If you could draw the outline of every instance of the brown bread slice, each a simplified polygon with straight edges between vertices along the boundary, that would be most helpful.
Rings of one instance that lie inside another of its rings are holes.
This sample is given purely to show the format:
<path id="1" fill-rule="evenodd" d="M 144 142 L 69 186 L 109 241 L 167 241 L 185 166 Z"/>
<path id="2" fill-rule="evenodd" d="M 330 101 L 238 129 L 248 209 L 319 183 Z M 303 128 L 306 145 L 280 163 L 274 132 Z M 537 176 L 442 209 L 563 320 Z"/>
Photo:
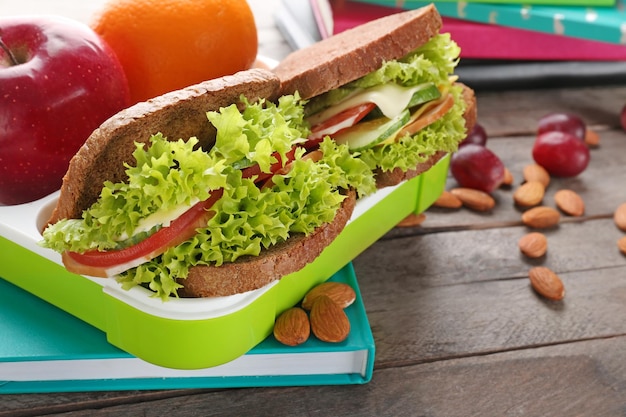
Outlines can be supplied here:
<path id="1" fill-rule="evenodd" d="M 204 149 L 210 148 L 214 142 L 215 130 L 206 117 L 206 113 L 234 103 L 238 103 L 242 93 L 252 102 L 262 97 L 272 101 L 278 96 L 279 80 L 272 72 L 264 69 L 252 69 L 229 76 L 207 81 L 139 103 L 114 115 L 93 132 L 70 162 L 69 168 L 64 178 L 58 203 L 48 223 L 53 223 L 66 218 L 80 218 L 83 211 L 96 201 L 106 180 L 118 182 L 126 180 L 124 162 L 133 163 L 134 142 L 148 142 L 150 136 L 160 132 L 170 140 L 187 139 L 193 136 L 197 137 Z"/>
<path id="2" fill-rule="evenodd" d="M 232 263 L 226 263 L 218 267 L 212 266 L 195 266 L 190 269 L 188 277 L 177 281 L 185 288 L 179 289 L 178 294 L 183 297 L 198 297 L 227 296 L 257 289 L 301 269 L 320 255 L 323 250 L 330 244 L 343 229 L 352 214 L 356 201 L 356 195 L 354 191 L 350 191 L 337 212 L 333 221 L 322 225 L 316 229 L 308 237 L 301 234 L 291 237 L 286 241 L 267 249 L 259 256 L 249 256 L 243 257 Z"/>
<path id="3" fill-rule="evenodd" d="M 357 79 L 379 68 L 383 62 L 400 58 L 422 45 L 439 32 L 442 24 L 441 18 L 433 4 L 414 10 L 390 15 L 361 25 L 333 36 L 303 49 L 291 53 L 272 70 L 281 78 L 281 94 L 292 94 L 297 90 L 302 98 L 308 99 Z"/>

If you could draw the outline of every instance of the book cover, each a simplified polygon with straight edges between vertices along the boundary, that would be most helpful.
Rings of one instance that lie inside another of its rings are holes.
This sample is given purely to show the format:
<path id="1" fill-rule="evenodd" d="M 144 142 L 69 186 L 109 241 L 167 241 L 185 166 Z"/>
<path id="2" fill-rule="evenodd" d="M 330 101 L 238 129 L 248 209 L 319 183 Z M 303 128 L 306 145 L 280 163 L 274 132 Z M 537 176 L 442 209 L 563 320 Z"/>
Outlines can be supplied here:
<path id="1" fill-rule="evenodd" d="M 461 48 L 461 57 L 466 59 L 561 61 L 617 61 L 626 60 L 626 49 L 621 45 L 557 35 L 512 27 L 507 27 L 493 24 L 473 22 L 444 16 L 442 33 L 448 32 Z M 339 33 L 365 22 L 402 10 L 395 1 L 393 7 L 353 1 L 345 1 L 333 6 L 334 33 Z M 438 10 L 446 6 L 437 2 Z M 411 2 L 403 2 L 405 7 Z M 379 3 L 392 3 L 383 1 Z"/>
<path id="2" fill-rule="evenodd" d="M 502 4 L 474 2 L 460 2 L 438 1 L 434 3 L 442 16 L 483 23 L 528 30 L 555 35 L 558 35 L 622 45 L 626 44 L 626 38 L 623 25 L 626 20 L 626 11 L 622 0 L 618 0 L 611 6 L 602 7 L 596 4 L 592 7 L 582 6 L 563 6 L 531 5 L 530 3 Z M 405 0 L 400 2 L 393 0 L 356 0 L 357 2 L 409 9 L 421 7 L 433 3 L 427 1 Z"/>
<path id="3" fill-rule="evenodd" d="M 204 369 L 184 370 L 161 367 L 141 360 L 108 343 L 105 333 L 33 295 L 0 278 L 0 393 L 66 392 L 75 391 L 201 388 L 214 388 L 335 384 L 359 384 L 368 382 L 372 375 L 375 351 L 374 341 L 352 265 L 350 262 L 329 280 L 347 282 L 354 288 L 357 295 L 355 302 L 345 310 L 352 326 L 347 340 L 337 344 L 321 342 L 312 335 L 304 344 L 294 347 L 282 345 L 271 335 L 245 355 L 223 365 Z"/>

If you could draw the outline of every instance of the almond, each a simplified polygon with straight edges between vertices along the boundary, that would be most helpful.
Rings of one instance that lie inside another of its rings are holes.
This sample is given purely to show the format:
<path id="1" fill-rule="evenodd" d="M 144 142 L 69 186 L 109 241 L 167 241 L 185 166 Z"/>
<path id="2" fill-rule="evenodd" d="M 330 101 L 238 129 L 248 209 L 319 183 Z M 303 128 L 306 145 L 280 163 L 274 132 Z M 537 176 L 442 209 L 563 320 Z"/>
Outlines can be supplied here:
<path id="1" fill-rule="evenodd" d="M 620 238 L 617 242 L 618 247 L 621 252 L 625 255 L 626 255 L 626 236 Z"/>
<path id="2" fill-rule="evenodd" d="M 344 310 L 328 296 L 320 295 L 314 302 L 310 312 L 310 318 L 311 328 L 315 336 L 322 341 L 335 343 L 340 342 L 346 339 L 350 331 L 350 322 Z"/>
<path id="3" fill-rule="evenodd" d="M 600 142 L 600 138 L 598 134 L 598 133 L 593 130 L 589 129 L 587 129 L 585 133 L 585 135 L 584 140 L 588 147 L 598 147 Z"/>
<path id="4" fill-rule="evenodd" d="M 314 303 L 317 298 L 322 295 L 327 296 L 342 308 L 346 308 L 354 302 L 356 298 L 356 294 L 353 288 L 349 285 L 345 283 L 335 282 L 325 282 L 312 288 L 304 297 L 302 301 L 302 308 L 310 311 Z"/>
<path id="5" fill-rule="evenodd" d="M 527 234 L 523 236 L 519 239 L 518 244 L 520 251 L 525 255 L 531 258 L 537 258 L 542 256 L 546 253 L 547 249 L 547 239 L 545 235 L 541 233 L 537 232 L 533 232 Z"/>
<path id="6" fill-rule="evenodd" d="M 519 187 L 513 194 L 513 198 L 516 204 L 522 207 L 531 207 L 540 204 L 544 197 L 545 191 L 544 185 L 540 182 L 535 180 L 531 180 L 526 182 Z"/>
<path id="7" fill-rule="evenodd" d="M 547 188 L 550 182 L 550 175 L 546 169 L 541 166 L 537 164 L 531 164 L 524 167 L 523 172 L 523 176 L 525 181 L 538 181 L 544 185 L 544 189 Z"/>
<path id="8" fill-rule="evenodd" d="M 411 213 L 397 224 L 396 226 L 399 227 L 411 227 L 418 226 L 423 223 L 427 216 L 423 213 L 418 214 L 412 213 Z"/>
<path id="9" fill-rule="evenodd" d="M 522 221 L 526 226 L 534 228 L 548 228 L 557 225 L 560 220 L 560 213 L 555 209 L 545 206 L 539 206 L 528 210 L 522 214 Z"/>
<path id="10" fill-rule="evenodd" d="M 491 195 L 482 191 L 474 189 L 461 187 L 450 190 L 451 193 L 461 200 L 464 206 L 477 211 L 490 211 L 495 205 L 495 201 Z"/>
<path id="11" fill-rule="evenodd" d="M 433 206 L 443 208 L 452 208 L 456 209 L 461 207 L 463 203 L 459 198 L 449 191 L 443 191 L 442 193 L 433 204 Z"/>
<path id="12" fill-rule="evenodd" d="M 306 312 L 302 308 L 294 307 L 286 310 L 278 316 L 275 322 L 273 331 L 275 339 L 284 344 L 290 346 L 295 346 L 303 343 L 307 341 L 310 335 L 310 323 Z"/>
<path id="13" fill-rule="evenodd" d="M 626 231 L 626 203 L 622 203 L 616 210 L 614 213 L 614 222 L 618 228 L 622 230 L 622 231 Z"/>
<path id="14" fill-rule="evenodd" d="M 548 299 L 557 301 L 563 299 L 565 294 L 565 290 L 560 277 L 547 267 L 540 267 L 533 267 L 529 272 L 529 279 L 534 290 L 542 296 Z"/>
<path id="15" fill-rule="evenodd" d="M 571 190 L 567 189 L 563 189 L 556 192 L 554 196 L 555 202 L 558 208 L 566 214 L 573 216 L 583 216 L 585 209 L 585 205 L 583 199 L 575 192 Z"/>
<path id="16" fill-rule="evenodd" d="M 505 167 L 504 172 L 504 177 L 502 182 L 501 185 L 505 186 L 509 186 L 513 184 L 514 180 L 514 178 L 512 174 L 509 169 Z"/>

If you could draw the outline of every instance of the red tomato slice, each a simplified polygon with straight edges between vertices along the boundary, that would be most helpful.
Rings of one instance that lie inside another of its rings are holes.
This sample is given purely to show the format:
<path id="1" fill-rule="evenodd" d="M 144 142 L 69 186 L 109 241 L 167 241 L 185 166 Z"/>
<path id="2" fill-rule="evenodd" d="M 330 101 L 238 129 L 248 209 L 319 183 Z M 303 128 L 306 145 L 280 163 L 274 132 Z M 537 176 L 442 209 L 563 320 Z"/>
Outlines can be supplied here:
<path id="1" fill-rule="evenodd" d="M 271 155 L 278 161 L 270 165 L 270 172 L 262 172 L 260 167 L 257 163 L 249 167 L 242 169 L 242 178 L 251 178 L 255 176 L 257 177 L 254 182 L 259 183 L 274 175 L 275 172 L 279 170 L 283 167 L 282 158 L 278 152 L 275 152 Z M 286 154 L 287 161 L 284 163 L 287 164 L 295 158 L 296 145 Z"/>
<path id="2" fill-rule="evenodd" d="M 347 109 L 312 127 L 308 140 L 305 144 L 304 147 L 308 149 L 318 145 L 324 137 L 328 135 L 331 136 L 345 129 L 355 125 L 357 123 L 371 111 L 376 107 L 376 103 L 364 103 L 357 106 Z"/>
<path id="3" fill-rule="evenodd" d="M 207 222 L 216 213 L 209 210 L 223 194 L 223 189 L 212 192 L 208 199 L 197 203 L 167 226 L 162 228 L 146 239 L 137 244 L 124 249 L 104 251 L 93 250 L 82 253 L 66 251 L 62 256 L 64 265 L 70 272 L 99 277 L 110 277 L 146 262 L 162 254 L 169 248 L 177 245 L 192 237 L 196 234 L 196 229 L 206 226 Z"/>
<path id="4" fill-rule="evenodd" d="M 209 210 L 213 205 L 223 194 L 223 190 L 221 189 L 212 193 L 208 199 L 195 204 L 178 218 L 171 222 L 169 226 L 164 227 L 146 239 L 130 247 L 118 250 L 101 251 L 93 250 L 81 253 L 67 251 L 62 254 L 62 260 L 67 270 L 80 274 L 98 277 L 110 277 L 142 264 L 164 253 L 168 248 L 173 247 L 187 240 L 196 234 L 196 229 L 206 226 L 207 222 L 215 213 Z M 242 169 L 242 176 L 247 179 L 256 176 L 255 183 L 259 183 L 266 180 L 283 168 L 282 159 L 278 153 L 273 154 L 277 161 L 271 165 L 269 174 L 262 172 L 258 164 Z M 286 155 L 285 165 L 289 164 L 295 157 L 295 145 Z"/>
<path id="5" fill-rule="evenodd" d="M 277 175 L 284 175 L 291 170 L 293 165 L 293 161 L 291 161 L 281 169 L 277 171 L 262 185 L 261 189 L 274 186 L 273 178 Z M 314 161 L 314 162 L 318 162 L 323 156 L 322 151 L 318 149 L 310 152 L 303 156 L 301 160 L 306 160 L 310 159 Z"/>

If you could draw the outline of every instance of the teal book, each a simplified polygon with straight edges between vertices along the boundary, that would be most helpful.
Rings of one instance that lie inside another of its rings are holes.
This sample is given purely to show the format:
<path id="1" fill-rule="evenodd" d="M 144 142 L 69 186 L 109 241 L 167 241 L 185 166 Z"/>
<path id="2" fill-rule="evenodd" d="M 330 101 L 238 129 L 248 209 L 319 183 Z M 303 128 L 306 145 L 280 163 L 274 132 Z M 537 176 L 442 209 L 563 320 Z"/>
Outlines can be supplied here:
<path id="1" fill-rule="evenodd" d="M 0 279 L 0 387 L 0 393 L 23 393 L 200 388 L 217 388 L 348 384 L 363 384 L 371 380 L 375 353 L 374 341 L 353 268 L 350 263 L 331 277 L 331 281 L 346 282 L 354 288 L 357 295 L 355 302 L 345 310 L 350 320 L 351 330 L 347 339 L 340 343 L 328 343 L 317 340 L 313 335 L 303 344 L 293 347 L 282 345 L 271 335 L 243 356 L 224 364 L 204 369 L 181 370 L 158 366 L 138 358 L 110 344 L 105 333 L 5 280 Z"/>
<path id="2" fill-rule="evenodd" d="M 442 16 L 507 27 L 523 29 L 539 32 L 622 45 L 626 44 L 626 34 L 624 30 L 624 22 L 626 22 L 626 11 L 622 0 L 607 4 L 596 2 L 575 5 L 562 3 L 558 5 L 534 4 L 530 2 L 502 2 L 442 1 L 434 1 L 436 7 Z M 421 7 L 433 2 L 409 0 L 400 1 L 392 0 L 358 0 L 358 2 L 410 9 Z"/>

